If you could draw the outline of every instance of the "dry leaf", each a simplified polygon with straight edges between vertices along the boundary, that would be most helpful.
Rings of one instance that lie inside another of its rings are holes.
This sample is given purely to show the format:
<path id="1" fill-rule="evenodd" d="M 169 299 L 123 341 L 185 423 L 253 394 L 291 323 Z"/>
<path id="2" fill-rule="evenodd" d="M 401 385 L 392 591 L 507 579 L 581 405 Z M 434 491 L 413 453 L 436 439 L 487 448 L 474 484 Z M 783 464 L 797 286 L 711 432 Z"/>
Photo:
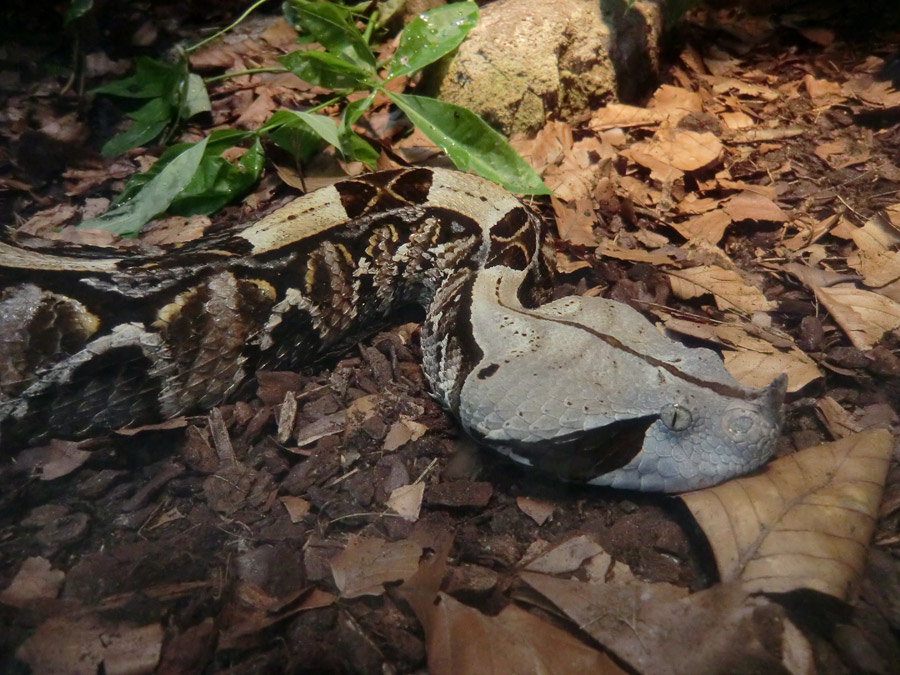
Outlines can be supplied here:
<path id="1" fill-rule="evenodd" d="M 29 472 L 43 481 L 51 481 L 67 475 L 81 466 L 91 457 L 92 453 L 79 449 L 76 442 L 53 439 L 48 445 L 24 450 L 17 457 L 18 469 Z"/>
<path id="2" fill-rule="evenodd" d="M 414 484 L 401 486 L 393 490 L 387 500 L 386 505 L 397 513 L 405 520 L 412 522 L 417 520 L 420 512 L 425 490 L 425 486 L 424 482 L 419 482 Z"/>
<path id="3" fill-rule="evenodd" d="M 870 76 L 865 75 L 850 80 L 844 83 L 844 92 L 849 96 L 854 96 L 867 103 L 886 108 L 900 106 L 900 91 L 896 90 L 891 81 L 872 80 Z"/>
<path id="4" fill-rule="evenodd" d="M 798 29 L 803 36 L 812 42 L 819 46 L 826 47 L 832 44 L 835 38 L 835 35 L 833 31 L 823 27 L 800 27 Z"/>
<path id="5" fill-rule="evenodd" d="M 794 348 L 787 352 L 780 351 L 770 344 L 770 351 L 723 351 L 723 359 L 727 370 L 740 382 L 745 385 L 758 388 L 764 388 L 776 377 L 783 373 L 788 375 L 788 392 L 792 393 L 798 391 L 807 385 L 823 376 L 815 362 L 801 350 Z"/>
<path id="6" fill-rule="evenodd" d="M 417 440 L 423 436 L 428 429 L 425 425 L 407 418 L 402 417 L 392 424 L 385 437 L 383 443 L 383 449 L 388 452 L 397 450 L 408 442 Z"/>
<path id="7" fill-rule="evenodd" d="M 900 244 L 900 234 L 886 218 L 879 217 L 871 219 L 862 226 L 852 231 L 852 237 L 855 244 L 863 251 L 874 253 L 886 252 Z"/>
<path id="8" fill-rule="evenodd" d="M 633 233 L 634 238 L 640 243 L 648 248 L 651 248 L 655 249 L 670 245 L 670 240 L 664 235 L 645 229 L 639 229 Z"/>
<path id="9" fill-rule="evenodd" d="M 620 128 L 642 126 L 654 126 L 664 119 L 664 114 L 650 109 L 617 103 L 610 103 L 594 112 L 589 124 L 591 130 L 598 131 L 614 128 Z"/>
<path id="10" fill-rule="evenodd" d="M 743 81 L 736 78 L 720 77 L 714 76 L 701 76 L 701 78 L 711 85 L 714 92 L 720 94 L 732 91 L 736 92 L 741 95 L 754 98 L 760 98 L 766 101 L 774 101 L 780 98 L 780 94 L 772 88 L 754 84 Z"/>
<path id="11" fill-rule="evenodd" d="M 811 647 L 789 622 L 782 608 L 763 598 L 753 598 L 738 584 L 719 584 L 710 589 L 688 596 L 686 589 L 663 583 L 648 584 L 635 579 L 620 562 L 602 575 L 593 576 L 591 583 L 528 572 L 521 573 L 522 579 L 554 604 L 573 622 L 638 672 L 656 675 L 717 675 L 740 671 L 750 662 L 762 672 L 787 672 L 810 675 L 815 672 Z M 773 639 L 782 630 L 783 639 Z"/>
<path id="12" fill-rule="evenodd" d="M 731 130 L 746 129 L 754 126 L 755 122 L 750 116 L 743 112 L 738 111 L 734 112 L 724 112 L 719 115 L 724 125 Z"/>
<path id="13" fill-rule="evenodd" d="M 788 391 L 792 393 L 801 389 L 810 382 L 821 377 L 821 372 L 813 360 L 795 346 L 789 337 L 783 337 L 768 331 L 763 333 L 768 339 L 761 339 L 749 333 L 755 327 L 741 324 L 729 323 L 715 325 L 698 323 L 673 317 L 665 312 L 657 312 L 668 330 L 733 348 L 722 351 L 726 367 L 733 377 L 743 384 L 759 388 L 767 386 L 774 378 L 783 373 L 788 374 Z"/>
<path id="14" fill-rule="evenodd" d="M 74 617 L 54 617 L 43 623 L 16 651 L 16 657 L 29 665 L 33 673 L 47 675 L 94 675 L 98 673 L 140 675 L 153 672 L 159 660 L 162 648 L 163 630 L 159 623 L 142 626 L 135 626 L 125 623 L 106 623 L 93 614 Z"/>
<path id="15" fill-rule="evenodd" d="M 728 225 L 732 224 L 732 217 L 724 210 L 713 210 L 681 222 L 669 222 L 671 226 L 688 241 L 694 241 L 702 239 L 714 245 L 718 243 L 723 236 Z"/>
<path id="16" fill-rule="evenodd" d="M 544 675 L 624 674 L 606 655 L 591 648 L 565 631 L 513 605 L 508 606 L 495 616 L 487 616 L 443 593 L 439 593 L 428 621 L 421 621 L 426 628 L 426 648 L 429 672 L 433 675 Z"/>
<path id="17" fill-rule="evenodd" d="M 887 430 L 873 430 L 854 435 L 832 443 L 808 448 L 771 462 L 761 475 L 737 479 L 715 487 L 681 496 L 710 541 L 722 581 L 740 580 L 749 592 L 787 592 L 805 587 L 843 599 L 848 597 L 851 583 L 862 570 L 873 529 L 895 440 Z"/>
<path id="18" fill-rule="evenodd" d="M 798 251 L 811 245 L 830 232 L 838 222 L 839 216 L 835 214 L 823 219 L 815 223 L 808 223 L 800 219 L 792 224 L 797 226 L 800 230 L 797 234 L 783 242 L 786 247 L 792 251 Z"/>
<path id="19" fill-rule="evenodd" d="M 651 207 L 655 206 L 662 198 L 662 192 L 650 187 L 643 181 L 637 179 L 631 176 L 622 176 L 617 179 L 619 187 L 634 203 L 642 206 Z"/>
<path id="20" fill-rule="evenodd" d="M 590 198 L 578 199 L 573 202 L 566 202 L 551 196 L 551 202 L 554 212 L 559 237 L 573 245 L 596 247 L 597 239 L 593 229 L 596 219 Z"/>
<path id="21" fill-rule="evenodd" d="M 648 263 L 654 265 L 662 265 L 671 264 L 675 262 L 674 258 L 670 255 L 661 251 L 648 251 L 640 249 L 625 249 L 608 240 L 604 239 L 596 249 L 597 254 L 607 257 L 623 260 Z"/>
<path id="22" fill-rule="evenodd" d="M 283 496 L 279 498 L 286 510 L 292 523 L 296 523 L 302 520 L 310 511 L 310 502 L 300 497 L 292 496 Z"/>
<path id="23" fill-rule="evenodd" d="M 570 274 L 580 269 L 589 268 L 592 266 L 586 260 L 577 260 L 560 251 L 555 251 L 555 266 L 558 273 L 565 274 Z"/>
<path id="24" fill-rule="evenodd" d="M 570 673 L 622 673 L 608 657 L 588 647 L 568 633 L 512 605 L 491 618 L 445 594 L 439 593 L 453 539 L 449 531 L 439 532 L 429 545 L 435 554 L 422 560 L 417 572 L 397 590 L 413 609 L 425 632 L 429 672 L 433 675 L 488 675 Z"/>
<path id="25" fill-rule="evenodd" d="M 881 288 L 890 284 L 900 278 L 900 252 L 896 251 L 875 252 L 857 251 L 847 256 L 847 263 L 863 277 L 863 283 L 870 288 Z"/>
<path id="26" fill-rule="evenodd" d="M 620 154 L 645 167 L 650 169 L 650 178 L 665 185 L 673 183 L 683 176 L 683 171 L 676 168 L 670 163 L 661 159 L 653 154 L 650 150 L 653 145 L 653 141 L 648 141 L 644 144 L 636 143 L 627 149 L 622 151 Z"/>
<path id="27" fill-rule="evenodd" d="M 22 564 L 9 586 L 0 593 L 0 602 L 6 605 L 19 608 L 25 608 L 37 601 L 57 598 L 66 576 L 62 570 L 54 570 L 47 559 L 40 557 L 28 557 Z"/>
<path id="28" fill-rule="evenodd" d="M 323 416 L 308 424 L 302 426 L 298 431 L 296 437 L 296 441 L 298 446 L 308 445 L 326 436 L 343 432 L 345 428 L 347 419 L 347 410 Z"/>
<path id="29" fill-rule="evenodd" d="M 46 232 L 51 232 L 68 221 L 75 218 L 79 211 L 74 206 L 67 204 L 59 204 L 50 208 L 42 210 L 36 213 L 18 229 L 25 234 L 42 235 Z"/>
<path id="30" fill-rule="evenodd" d="M 712 134 L 708 132 L 701 133 L 680 129 L 661 129 L 652 139 L 634 144 L 621 154 L 649 168 L 654 169 L 646 159 L 649 158 L 680 171 L 695 171 L 717 163 L 721 158 L 723 150 L 721 142 Z"/>
<path id="31" fill-rule="evenodd" d="M 533 520 L 539 526 L 544 524 L 552 515 L 555 509 L 554 504 L 525 497 L 517 497 L 516 502 L 519 509 Z"/>
<path id="32" fill-rule="evenodd" d="M 381 595 L 384 591 L 383 585 L 388 582 L 408 579 L 418 570 L 422 548 L 409 540 L 390 542 L 381 539 L 351 536 L 347 547 L 330 561 L 334 580 L 343 598 L 349 599 L 365 595 Z"/>
<path id="33" fill-rule="evenodd" d="M 842 86 L 838 83 L 816 78 L 808 73 L 803 79 L 803 84 L 815 104 L 820 106 L 825 103 L 836 104 L 842 102 L 846 98 L 843 94 Z"/>
<path id="34" fill-rule="evenodd" d="M 866 350 L 873 348 L 879 343 L 885 332 L 900 327 L 900 304 L 883 295 L 870 291 L 859 289 L 851 285 L 841 285 L 828 287 L 814 287 L 815 295 L 847 335 L 853 345 L 859 349 Z"/>
<path id="35" fill-rule="evenodd" d="M 820 412 L 824 420 L 829 432 L 833 438 L 838 439 L 844 438 L 860 432 L 864 428 L 859 423 L 855 421 L 853 415 L 846 410 L 834 399 L 828 396 L 824 396 L 817 403 L 817 408 Z"/>
<path id="36" fill-rule="evenodd" d="M 687 195 L 678 203 L 677 208 L 679 213 L 694 215 L 706 213 L 718 208 L 723 200 L 716 199 L 709 197 L 701 197 L 696 193 L 692 192 Z"/>
<path id="37" fill-rule="evenodd" d="M 746 220 L 777 222 L 786 222 L 788 218 L 782 209 L 770 199 L 754 192 L 744 191 L 725 202 L 724 209 L 735 222 Z"/>
<path id="38" fill-rule="evenodd" d="M 866 162 L 870 156 L 870 151 L 867 146 L 856 143 L 851 143 L 849 139 L 845 138 L 822 143 L 815 148 L 815 154 L 834 168 L 839 169 L 852 165 Z"/>
<path id="39" fill-rule="evenodd" d="M 254 583 L 238 582 L 235 586 L 231 600 L 226 611 L 222 613 L 217 621 L 219 632 L 217 646 L 218 650 L 230 650 L 247 646 L 247 636 L 255 636 L 267 628 L 301 612 L 320 608 L 333 604 L 336 598 L 331 594 L 316 588 L 301 588 L 288 593 L 283 596 L 271 596 Z"/>
<path id="40" fill-rule="evenodd" d="M 585 560 L 602 552 L 603 548 L 587 535 L 577 535 L 545 551 L 538 557 L 530 562 L 525 566 L 526 570 L 548 574 L 558 574 L 570 572 L 577 570 Z"/>
<path id="41" fill-rule="evenodd" d="M 900 235 L 886 218 L 876 218 L 868 221 L 863 227 L 854 229 L 851 234 L 853 240 L 859 249 L 847 257 L 847 263 L 863 276 L 865 285 L 876 288 L 884 287 L 900 278 L 900 252 L 893 249 L 900 245 Z"/>
<path id="42" fill-rule="evenodd" d="M 748 313 L 759 311 L 769 311 L 775 307 L 775 303 L 770 302 L 758 289 L 745 283 L 739 272 L 716 266 L 705 265 L 668 273 L 673 291 L 679 298 L 688 299 L 708 294 L 713 294 L 718 308 L 723 310 L 735 308 Z"/>
<path id="43" fill-rule="evenodd" d="M 688 114 L 703 111 L 702 97 L 696 92 L 690 91 L 685 88 L 662 84 L 654 93 L 647 105 L 648 108 L 654 111 L 663 118 L 668 126 L 674 126 Z"/>

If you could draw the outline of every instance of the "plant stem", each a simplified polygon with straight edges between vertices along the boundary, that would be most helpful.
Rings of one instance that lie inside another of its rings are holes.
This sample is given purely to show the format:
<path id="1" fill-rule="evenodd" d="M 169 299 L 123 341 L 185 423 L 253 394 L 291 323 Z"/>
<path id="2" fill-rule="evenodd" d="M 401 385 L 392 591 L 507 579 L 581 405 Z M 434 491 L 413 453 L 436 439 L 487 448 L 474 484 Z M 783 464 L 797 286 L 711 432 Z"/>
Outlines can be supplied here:
<path id="1" fill-rule="evenodd" d="M 240 16 L 230 25 L 220 30 L 197 43 L 187 48 L 186 51 L 190 53 L 218 38 L 234 28 L 247 18 L 247 16 L 268 0 L 258 0 L 253 4 Z"/>
<path id="2" fill-rule="evenodd" d="M 340 94 L 329 99 L 306 110 L 305 112 L 315 112 L 326 107 L 335 103 L 346 97 L 346 94 Z"/>
<path id="3" fill-rule="evenodd" d="M 234 77 L 251 74 L 270 72 L 289 72 L 288 70 L 282 67 L 258 67 L 260 68 L 255 68 L 226 73 L 221 75 L 204 78 L 204 82 L 208 84 Z"/>

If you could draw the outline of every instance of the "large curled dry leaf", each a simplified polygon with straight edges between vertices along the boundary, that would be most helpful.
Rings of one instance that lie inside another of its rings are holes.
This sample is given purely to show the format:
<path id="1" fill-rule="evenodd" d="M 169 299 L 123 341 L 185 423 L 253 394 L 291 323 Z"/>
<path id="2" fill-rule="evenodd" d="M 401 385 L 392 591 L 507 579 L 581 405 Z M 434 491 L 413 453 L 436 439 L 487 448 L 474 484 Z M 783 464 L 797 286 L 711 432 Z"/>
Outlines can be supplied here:
<path id="1" fill-rule="evenodd" d="M 717 675 L 741 671 L 752 662 L 760 672 L 812 673 L 813 655 L 809 644 L 787 617 L 783 609 L 765 598 L 752 598 L 738 583 L 718 584 L 709 589 L 687 596 L 685 589 L 663 583 L 645 583 L 620 572 L 621 564 L 616 564 L 609 575 L 587 582 L 576 579 L 564 579 L 527 571 L 520 574 L 523 580 L 554 605 L 581 629 L 638 672 L 649 675 Z"/>
<path id="2" fill-rule="evenodd" d="M 509 605 L 496 616 L 488 616 L 457 601 L 445 593 L 439 593 L 430 620 L 426 625 L 426 644 L 429 672 L 433 675 L 505 675 L 512 672 L 521 675 L 553 673 L 559 675 L 581 675 L 585 673 L 600 675 L 620 675 L 625 673 L 608 656 L 588 646 L 563 630 L 514 605 Z"/>
<path id="3" fill-rule="evenodd" d="M 774 303 L 768 300 L 759 289 L 746 283 L 738 272 L 713 265 L 704 265 L 668 273 L 672 289 L 679 298 L 688 299 L 712 293 L 718 307 L 723 310 L 736 308 L 745 312 L 768 311 L 774 308 Z"/>
<path id="4" fill-rule="evenodd" d="M 862 570 L 870 537 L 872 533 L 895 440 L 888 430 L 878 429 L 853 435 L 832 443 L 808 448 L 770 463 L 762 474 L 734 480 L 712 488 L 682 495 L 684 501 L 709 539 L 722 581 L 740 580 L 749 591 L 784 592 L 805 588 L 816 590 L 842 599 L 847 597 L 852 581 Z"/>

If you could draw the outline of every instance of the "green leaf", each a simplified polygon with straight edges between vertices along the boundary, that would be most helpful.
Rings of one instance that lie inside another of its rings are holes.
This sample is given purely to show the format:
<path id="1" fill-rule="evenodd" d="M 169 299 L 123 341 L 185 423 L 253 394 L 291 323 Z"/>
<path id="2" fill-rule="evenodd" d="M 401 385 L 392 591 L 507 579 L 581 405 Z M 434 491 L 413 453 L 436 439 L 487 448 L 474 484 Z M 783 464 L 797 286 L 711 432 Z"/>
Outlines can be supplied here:
<path id="1" fill-rule="evenodd" d="M 118 156 L 133 148 L 145 145 L 160 135 L 168 125 L 169 118 L 151 121 L 135 121 L 126 129 L 107 141 L 101 148 L 101 154 L 106 157 L 113 157 Z"/>
<path id="2" fill-rule="evenodd" d="M 523 194 L 551 194 L 549 189 L 530 166 L 509 145 L 503 136 L 490 127 L 479 117 L 465 108 L 426 97 L 384 91 L 390 98 L 430 140 L 443 149 L 458 168 L 465 171 L 471 169 L 480 175 L 501 185 L 512 192 Z"/>
<path id="3" fill-rule="evenodd" d="M 92 90 L 93 92 L 127 98 L 149 98 L 164 97 L 170 93 L 181 76 L 181 69 L 176 65 L 171 65 L 146 57 L 139 57 L 136 61 L 134 74 L 107 84 Z"/>
<path id="4" fill-rule="evenodd" d="M 478 17 L 478 6 L 473 2 L 462 2 L 439 7 L 419 16 L 408 24 L 401 33 L 398 48 L 392 60 L 387 80 L 417 71 L 455 49 L 475 25 Z"/>
<path id="5" fill-rule="evenodd" d="M 140 108 L 127 115 L 134 121 L 128 128 L 108 140 L 101 149 L 101 153 L 108 157 L 117 156 L 131 149 L 148 143 L 160 135 L 174 118 L 174 109 L 163 98 L 153 98 Z"/>
<path id="6" fill-rule="evenodd" d="M 365 98 L 347 104 L 343 111 L 338 133 L 340 142 L 335 145 L 346 159 L 361 161 L 373 169 L 380 153 L 375 149 L 364 139 L 351 129 L 351 125 L 356 122 L 365 110 L 370 106 L 374 99 L 375 93 L 374 90 Z"/>
<path id="7" fill-rule="evenodd" d="M 188 119 L 199 113 L 207 112 L 211 110 L 211 104 L 206 86 L 202 77 L 194 73 L 188 73 L 187 83 L 184 101 L 182 107 L 182 118 Z"/>
<path id="8" fill-rule="evenodd" d="M 93 9 L 93 0 L 71 0 L 66 12 L 64 20 L 64 25 L 68 26 L 68 25 L 87 14 L 87 13 Z"/>
<path id="9" fill-rule="evenodd" d="M 101 216 L 82 222 L 78 227 L 85 228 L 100 228 L 126 237 L 136 235 L 144 225 L 153 218 L 166 210 L 184 188 L 189 185 L 199 167 L 208 143 L 208 139 L 204 139 L 180 154 L 165 167 L 130 200 L 111 209 Z"/>
<path id="10" fill-rule="evenodd" d="M 282 65 L 306 82 L 334 90 L 350 89 L 354 90 L 371 88 L 374 84 L 372 77 L 363 69 L 345 60 L 326 52 L 312 51 L 296 51 L 276 58 Z"/>
<path id="11" fill-rule="evenodd" d="M 185 216 L 212 213 L 247 193 L 258 180 L 264 166 L 265 156 L 260 142 L 258 138 L 242 156 L 236 165 L 219 156 L 212 155 L 208 146 L 192 180 L 172 202 L 168 211 L 174 214 Z"/>
<path id="12" fill-rule="evenodd" d="M 302 111 L 293 111 L 293 114 L 300 120 L 307 124 L 312 131 L 327 143 L 336 146 L 339 144 L 338 126 L 334 119 L 328 116 Z"/>
<path id="13" fill-rule="evenodd" d="M 274 113 L 259 131 L 263 133 L 268 133 L 270 139 L 277 145 L 289 153 L 299 162 L 306 162 L 322 145 L 322 132 L 337 140 L 337 134 L 335 122 L 328 117 L 328 124 L 322 123 L 322 129 L 314 131 L 310 124 L 300 117 L 297 111 L 280 110 Z M 317 118 L 322 117 L 311 113 L 301 113 L 305 115 L 309 115 Z"/>
<path id="14" fill-rule="evenodd" d="M 151 168 L 145 172 L 131 176 L 122 192 L 115 199 L 112 204 L 114 208 L 127 202 L 142 190 L 144 186 L 157 176 L 162 170 L 183 153 L 196 145 L 192 143 L 178 143 L 167 148 Z M 226 129 L 212 132 L 206 139 L 206 144 L 205 156 L 213 157 L 220 155 L 224 150 L 256 136 L 255 132 Z"/>
<path id="15" fill-rule="evenodd" d="M 376 62 L 371 50 L 360 32 L 356 27 L 350 12 L 346 7 L 329 2 L 309 2 L 305 0 L 291 0 L 302 27 L 330 52 L 353 64 L 371 76 L 376 75 Z"/>

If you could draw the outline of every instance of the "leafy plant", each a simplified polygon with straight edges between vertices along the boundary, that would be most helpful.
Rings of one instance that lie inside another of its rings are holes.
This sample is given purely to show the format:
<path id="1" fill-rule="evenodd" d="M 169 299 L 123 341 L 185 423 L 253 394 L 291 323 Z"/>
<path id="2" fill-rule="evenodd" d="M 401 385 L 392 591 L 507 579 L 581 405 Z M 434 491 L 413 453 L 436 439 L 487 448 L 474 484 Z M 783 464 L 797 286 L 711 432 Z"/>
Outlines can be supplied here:
<path id="1" fill-rule="evenodd" d="M 379 152 L 352 130 L 352 126 L 371 105 L 377 92 L 385 95 L 462 170 L 471 169 L 513 191 L 528 194 L 548 194 L 549 190 L 526 162 L 520 158 L 501 135 L 468 109 L 426 97 L 390 92 L 385 86 L 396 78 L 414 73 L 457 48 L 476 22 L 478 7 L 471 1 L 436 8 L 412 21 L 402 30 L 394 57 L 379 64 L 368 42 L 374 24 L 371 19 L 365 33 L 358 29 L 351 9 L 334 3 L 291 0 L 284 5 L 285 17 L 297 28 L 305 42 L 317 42 L 324 50 L 299 50 L 278 58 L 282 66 L 305 81 L 335 91 L 335 95 L 317 108 L 343 101 L 352 93 L 367 92 L 364 98 L 345 104 L 339 122 L 314 111 L 278 111 L 257 131 L 216 131 L 198 144 L 181 143 L 168 148 L 149 171 L 132 178 L 106 214 L 82 223 L 81 227 L 98 227 L 133 237 L 147 221 L 166 210 L 183 215 L 211 213 L 250 190 L 264 168 L 263 136 L 293 155 L 299 161 L 305 161 L 325 143 L 335 146 L 344 157 L 374 166 Z M 210 107 L 203 80 L 188 70 L 186 53 L 174 66 L 146 58 L 139 59 L 133 75 L 95 90 L 99 93 L 143 100 L 143 105 L 130 114 L 133 124 L 103 146 L 106 154 L 117 154 L 152 140 L 168 129 L 170 135 L 180 122 Z M 227 148 L 250 142 L 250 147 L 235 165 L 220 156 Z M 194 51 L 216 35 L 186 50 Z M 265 0 L 259 0 L 242 18 Z"/>
<path id="2" fill-rule="evenodd" d="M 174 130 L 179 122 L 211 109 L 210 102 L 204 82 L 200 76 L 189 72 L 187 58 L 182 58 L 175 64 L 168 64 L 146 57 L 139 57 L 136 63 L 134 75 L 95 89 L 95 93 L 147 101 L 142 106 L 126 115 L 134 121 L 126 130 L 110 139 L 102 148 L 102 154 L 109 156 L 120 155 L 128 150 L 145 144 L 156 138 L 167 128 Z"/>

